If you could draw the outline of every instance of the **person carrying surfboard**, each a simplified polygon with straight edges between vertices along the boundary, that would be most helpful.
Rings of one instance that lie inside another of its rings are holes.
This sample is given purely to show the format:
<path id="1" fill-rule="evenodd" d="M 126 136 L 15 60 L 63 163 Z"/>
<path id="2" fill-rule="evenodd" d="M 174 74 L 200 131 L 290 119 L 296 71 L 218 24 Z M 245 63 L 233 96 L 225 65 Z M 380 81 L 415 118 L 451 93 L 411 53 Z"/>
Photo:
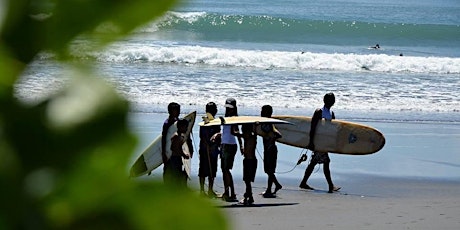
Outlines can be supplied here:
<path id="1" fill-rule="evenodd" d="M 276 166 L 277 162 L 277 158 L 278 150 L 276 144 L 276 140 L 282 137 L 279 131 L 275 128 L 273 124 L 269 123 L 264 124 L 260 124 L 262 130 L 264 134 L 262 136 L 263 140 L 264 152 L 264 170 L 268 177 L 267 184 L 267 188 L 263 195 L 264 198 L 271 198 L 275 197 L 276 192 L 282 188 L 282 185 L 278 181 L 275 175 Z M 261 117 L 265 117 L 269 118 L 272 116 L 273 110 L 272 106 L 268 105 L 264 105 L 261 110 Z M 275 189 L 273 194 L 271 190 L 273 184 L 275 184 Z"/>
<path id="2" fill-rule="evenodd" d="M 164 181 L 167 180 L 166 175 L 168 171 L 169 164 L 168 163 L 169 159 L 166 155 L 167 148 L 166 143 L 166 139 L 168 130 L 175 122 L 179 120 L 180 109 L 180 105 L 176 102 L 172 102 L 168 104 L 168 112 L 169 116 L 168 117 L 165 121 L 162 128 L 162 156 L 164 167 L 163 177 Z"/>
<path id="3" fill-rule="evenodd" d="M 221 167 L 223 175 L 224 191 L 222 198 L 226 201 L 231 202 L 238 201 L 236 197 L 234 186 L 233 178 L 230 170 L 233 168 L 234 159 L 238 148 L 237 139 L 239 144 L 241 153 L 245 152 L 244 151 L 241 138 L 239 135 L 239 130 L 238 125 L 222 125 L 222 131 L 221 138 L 222 142 Z M 236 101 L 234 98 L 227 98 L 225 104 L 226 111 L 224 116 L 226 117 L 238 116 Z"/>
<path id="4" fill-rule="evenodd" d="M 243 181 L 245 182 L 246 188 L 244 195 L 244 198 L 239 202 L 245 205 L 253 205 L 254 201 L 252 190 L 252 183 L 255 179 L 257 166 L 257 160 L 255 152 L 256 152 L 257 140 L 257 135 L 255 129 L 254 124 L 242 124 L 242 133 L 241 135 L 243 139 L 244 143 L 244 148 L 242 152 L 244 157 L 243 164 Z"/>
<path id="5" fill-rule="evenodd" d="M 182 158 L 189 159 L 190 157 L 189 155 L 185 154 L 183 150 L 183 146 L 186 142 L 185 133 L 187 130 L 188 125 L 188 121 L 184 119 L 179 119 L 177 122 L 177 131 L 171 138 L 171 151 L 172 153 L 170 158 L 167 163 L 168 165 L 167 170 L 165 173 L 165 184 L 177 184 L 186 186 L 186 180 L 184 183 L 184 174 Z"/>
<path id="6" fill-rule="evenodd" d="M 207 196 L 214 198 L 217 196 L 213 189 L 214 181 L 216 176 L 218 155 L 220 154 L 220 139 L 213 138 L 213 136 L 221 131 L 220 126 L 200 126 L 200 139 L 199 160 L 200 158 L 199 167 L 199 174 L 198 172 L 200 187 L 200 193 L 205 194 L 204 188 L 205 178 L 208 177 L 208 187 Z M 218 111 L 215 102 L 210 102 L 206 104 L 206 116 L 202 119 L 209 121 L 213 120 Z"/>
<path id="7" fill-rule="evenodd" d="M 313 171 L 316 164 L 323 164 L 323 171 L 327 181 L 329 188 L 327 193 L 333 193 L 334 191 L 338 191 L 341 187 L 335 187 L 332 181 L 329 167 L 330 159 L 327 152 L 323 152 L 315 151 L 314 141 L 316 129 L 318 122 L 322 119 L 330 120 L 335 119 L 335 113 L 329 109 L 335 104 L 335 95 L 332 93 L 328 93 L 323 97 L 324 104 L 323 108 L 316 110 L 313 115 L 311 122 L 310 130 L 309 135 L 310 139 L 307 148 L 313 151 L 312 157 L 310 162 L 305 171 L 304 176 L 299 186 L 300 188 L 313 190 L 314 189 L 307 184 L 308 180 Z"/>

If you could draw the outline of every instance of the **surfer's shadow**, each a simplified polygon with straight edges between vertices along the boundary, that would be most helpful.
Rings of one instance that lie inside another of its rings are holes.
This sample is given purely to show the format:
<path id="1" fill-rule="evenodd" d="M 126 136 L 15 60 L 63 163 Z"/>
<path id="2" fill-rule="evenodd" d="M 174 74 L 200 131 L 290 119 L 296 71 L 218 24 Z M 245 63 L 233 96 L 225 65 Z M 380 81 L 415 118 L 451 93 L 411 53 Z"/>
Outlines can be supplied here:
<path id="1" fill-rule="evenodd" d="M 246 205 L 239 203 L 234 203 L 232 204 L 219 206 L 219 207 L 224 208 L 254 208 L 271 207 L 290 206 L 294 205 L 298 205 L 300 203 L 288 203 L 284 202 L 282 203 L 255 203 L 250 205 Z"/>
<path id="2" fill-rule="evenodd" d="M 351 192 L 347 192 L 346 190 L 342 191 L 338 191 L 331 193 L 328 192 L 328 190 L 316 189 L 312 190 L 299 190 L 305 193 L 307 193 L 317 195 L 324 195 L 328 194 L 328 195 L 347 196 L 353 197 L 368 198 L 383 198 L 386 196 L 382 196 L 375 194 L 368 194 L 360 193 L 362 194 Z"/>

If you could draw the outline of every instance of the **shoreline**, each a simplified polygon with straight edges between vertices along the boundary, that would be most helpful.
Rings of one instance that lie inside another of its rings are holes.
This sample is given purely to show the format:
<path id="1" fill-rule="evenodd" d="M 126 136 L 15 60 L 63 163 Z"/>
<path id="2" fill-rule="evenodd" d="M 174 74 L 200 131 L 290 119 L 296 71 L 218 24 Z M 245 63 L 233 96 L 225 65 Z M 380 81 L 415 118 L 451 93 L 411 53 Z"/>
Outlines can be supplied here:
<path id="1" fill-rule="evenodd" d="M 334 194 L 327 194 L 327 185 L 321 168 L 316 168 L 307 184 L 318 190 L 310 191 L 299 189 L 298 186 L 308 162 L 304 162 L 288 173 L 277 173 L 278 179 L 283 186 L 274 199 L 264 198 L 259 194 L 265 191 L 267 177 L 263 170 L 263 161 L 259 160 L 255 182 L 253 186 L 255 205 L 248 207 L 228 203 L 218 199 L 213 199 L 215 206 L 223 211 L 228 219 L 230 229 L 272 230 L 283 229 L 341 229 L 457 229 L 460 224 L 460 158 L 457 151 L 460 146 L 460 126 L 441 124 L 414 124 L 381 122 L 375 123 L 369 122 L 363 124 L 368 124 L 380 130 L 385 136 L 387 141 L 385 147 L 377 153 L 363 156 L 354 156 L 331 154 L 331 171 L 334 184 L 343 188 Z M 131 158 L 132 162 L 142 150 L 160 133 L 165 114 L 131 114 L 129 127 L 139 138 L 138 148 Z M 290 171 L 298 158 L 302 149 L 287 146 L 279 144 L 277 172 Z M 242 180 L 242 157 L 238 153 L 232 170 L 237 197 L 241 199 L 244 192 L 244 184 Z M 192 160 L 192 179 L 188 183 L 189 187 L 199 194 L 197 148 L 195 154 Z M 161 180 L 162 167 L 152 171 L 152 176 L 139 177 L 140 180 Z M 220 170 L 218 170 L 214 189 L 218 194 L 223 192 L 223 184 Z M 199 143 L 198 125 L 194 129 L 194 147 Z M 259 147 L 258 159 L 263 150 Z"/>

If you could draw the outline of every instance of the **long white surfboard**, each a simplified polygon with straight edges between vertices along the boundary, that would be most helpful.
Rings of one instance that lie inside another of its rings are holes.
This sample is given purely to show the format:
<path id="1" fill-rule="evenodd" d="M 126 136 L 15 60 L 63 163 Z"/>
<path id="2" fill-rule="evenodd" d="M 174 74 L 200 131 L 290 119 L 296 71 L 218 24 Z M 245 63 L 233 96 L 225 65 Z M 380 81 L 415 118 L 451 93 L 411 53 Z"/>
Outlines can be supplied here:
<path id="1" fill-rule="evenodd" d="M 136 177 L 144 175 L 150 172 L 158 167 L 163 164 L 162 153 L 162 136 L 161 134 L 155 138 L 149 145 L 140 155 L 132 166 L 130 170 L 130 177 Z M 173 134 L 177 131 L 177 122 L 169 128 L 167 133 L 166 142 L 166 151 L 166 155 L 169 159 L 172 153 L 170 149 L 171 143 L 171 138 Z M 187 130 L 185 134 L 186 139 L 189 138 L 195 122 L 196 115 L 196 111 L 195 111 L 183 117 L 183 119 L 186 119 L 189 123 Z M 190 178 L 190 173 L 191 159 L 183 159 L 185 170 Z M 184 153 L 191 155 L 188 147 L 187 143 L 184 143 L 183 148 Z"/>
<path id="2" fill-rule="evenodd" d="M 323 119 L 318 124 L 314 140 L 315 150 L 318 151 L 354 155 L 364 155 L 374 153 L 382 149 L 385 144 L 385 138 L 381 132 L 369 126 L 350 122 L 337 120 L 327 121 Z M 278 142 L 297 147 L 306 148 L 309 143 L 309 134 L 311 122 L 311 117 L 301 116 L 272 116 L 274 118 L 292 123 L 294 125 L 279 124 L 275 124 L 275 126 L 281 134 L 283 138 L 277 139 Z"/>

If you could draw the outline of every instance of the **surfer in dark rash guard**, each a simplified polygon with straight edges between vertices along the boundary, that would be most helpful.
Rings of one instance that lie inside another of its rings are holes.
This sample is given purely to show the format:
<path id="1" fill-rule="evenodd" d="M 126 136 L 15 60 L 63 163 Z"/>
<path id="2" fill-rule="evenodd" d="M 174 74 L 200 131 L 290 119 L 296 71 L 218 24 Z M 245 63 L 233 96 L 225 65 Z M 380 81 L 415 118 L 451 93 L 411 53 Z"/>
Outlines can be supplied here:
<path id="1" fill-rule="evenodd" d="M 374 45 L 376 46 L 372 46 L 369 48 L 376 49 L 380 49 L 380 45 L 378 44 Z"/>
<path id="2" fill-rule="evenodd" d="M 329 186 L 328 193 L 333 193 L 334 191 L 338 191 L 341 187 L 335 187 L 332 181 L 329 167 L 330 159 L 327 152 L 323 152 L 315 151 L 314 139 L 317 125 L 320 120 L 323 119 L 330 120 L 335 119 L 335 114 L 330 109 L 335 103 L 335 95 L 332 93 L 327 93 L 324 97 L 324 107 L 315 111 L 311 121 L 309 146 L 308 144 L 307 148 L 313 152 L 310 163 L 307 167 L 303 178 L 299 186 L 300 188 L 313 190 L 314 189 L 307 184 L 308 180 L 313 171 L 316 164 L 323 164 L 323 171 Z"/>
<path id="3" fill-rule="evenodd" d="M 207 196 L 214 198 L 217 196 L 213 189 L 214 181 L 216 176 L 217 168 L 218 155 L 220 154 L 220 139 L 213 137 L 215 133 L 220 133 L 220 126 L 211 126 L 207 127 L 201 126 L 199 132 L 200 136 L 199 159 L 200 159 L 199 166 L 199 174 L 198 172 L 200 186 L 200 190 L 201 194 L 206 194 L 204 188 L 205 178 L 208 177 L 208 187 Z M 215 102 L 209 102 L 206 106 L 206 117 L 203 119 L 213 120 L 218 111 Z"/>
<path id="4" fill-rule="evenodd" d="M 169 161 L 171 160 L 166 156 L 166 152 L 167 148 L 171 148 L 171 146 L 166 146 L 166 137 L 169 129 L 173 124 L 179 120 L 180 109 L 180 105 L 176 102 L 172 102 L 168 104 L 168 112 L 169 116 L 168 117 L 165 121 L 163 125 L 162 132 L 162 157 L 164 166 L 163 170 L 163 177 L 164 181 L 167 180 L 168 174 L 170 173 L 171 169 L 170 170 L 171 165 Z M 193 154 L 193 146 L 190 138 L 187 139 L 187 143 L 189 150 L 190 155 L 189 157 L 191 158 Z M 183 176 L 185 177 L 183 181 L 186 185 L 187 181 L 187 176 L 184 171 Z"/>
<path id="5" fill-rule="evenodd" d="M 168 162 L 169 160 L 166 155 L 167 146 L 166 145 L 166 138 L 168 130 L 179 118 L 178 119 L 180 112 L 180 106 L 179 104 L 175 102 L 171 102 L 168 106 L 168 112 L 169 116 L 168 117 L 165 121 L 163 125 L 162 132 L 162 156 L 164 167 L 164 172 L 163 177 L 165 181 L 165 174 L 167 174 L 168 168 L 169 166 Z"/>
<path id="6" fill-rule="evenodd" d="M 275 128 L 273 124 L 267 123 L 269 124 L 261 124 L 261 129 L 265 135 L 262 135 L 263 140 L 264 152 L 264 172 L 268 175 L 267 188 L 265 192 L 263 193 L 263 197 L 268 198 L 275 197 L 276 192 L 282 188 L 282 185 L 278 181 L 275 175 L 277 160 L 278 150 L 276 144 L 276 140 L 282 137 L 279 131 Z M 261 116 L 270 118 L 272 116 L 273 110 L 272 106 L 268 105 L 263 105 L 261 112 Z M 275 184 L 275 189 L 273 193 L 271 189 L 273 184 Z"/>
<path id="7" fill-rule="evenodd" d="M 184 136 L 188 126 L 188 121 L 183 119 L 177 120 L 177 131 L 171 138 L 171 146 L 170 148 L 172 153 L 170 158 L 167 163 L 168 164 L 167 171 L 165 171 L 165 184 L 173 184 L 175 183 L 179 185 L 186 186 L 186 178 L 184 179 L 185 171 L 184 173 L 182 158 L 189 159 L 190 156 L 184 153 L 183 149 L 183 145 L 186 141 Z"/>

